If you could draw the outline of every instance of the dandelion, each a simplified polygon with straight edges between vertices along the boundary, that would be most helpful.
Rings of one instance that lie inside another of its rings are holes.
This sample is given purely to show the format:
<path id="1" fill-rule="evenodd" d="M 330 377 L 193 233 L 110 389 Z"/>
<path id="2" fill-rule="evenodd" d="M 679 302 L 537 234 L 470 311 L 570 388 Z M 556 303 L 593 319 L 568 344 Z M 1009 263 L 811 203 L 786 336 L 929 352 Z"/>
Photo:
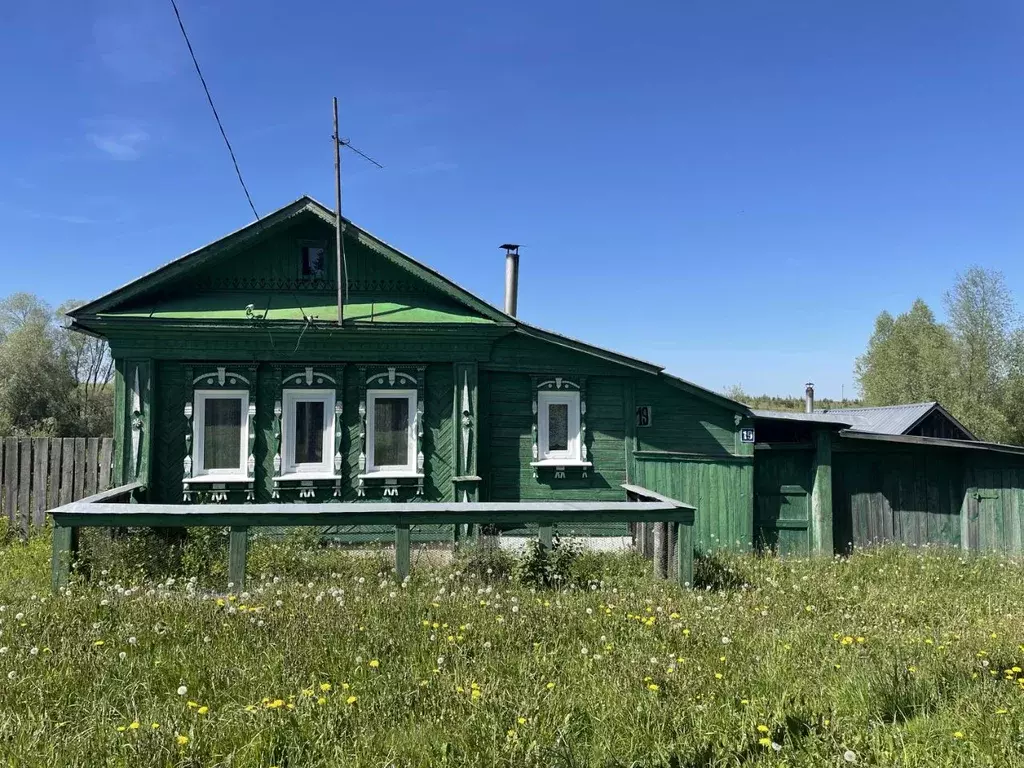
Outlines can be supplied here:
<path id="1" fill-rule="evenodd" d="M 7 676 L 8 680 L 12 680 L 11 681 L 15 680 L 17 676 L 16 672 L 12 670 L 8 672 Z"/>
<path id="2" fill-rule="evenodd" d="M 766 737 L 760 738 L 758 743 L 763 746 L 769 747 L 773 744 L 772 740 Z"/>
<path id="3" fill-rule="evenodd" d="M 127 642 L 131 645 L 135 645 L 137 642 L 137 638 L 134 636 L 130 636 Z"/>
<path id="4" fill-rule="evenodd" d="M 329 692 L 330 691 L 332 687 L 330 683 L 328 682 L 323 682 L 325 683 L 321 683 L 319 687 L 321 691 L 325 692 Z"/>
<path id="5" fill-rule="evenodd" d="M 660 688 L 657 684 L 653 683 L 649 683 L 647 687 L 651 692 L 656 692 L 661 689 Z"/>
<path id="6" fill-rule="evenodd" d="M 128 729 L 131 730 L 135 730 L 139 729 L 140 725 L 140 721 L 136 720 L 129 724 Z"/>
<path id="7" fill-rule="evenodd" d="M 843 758 L 845 762 L 853 764 L 858 761 L 857 755 L 854 751 L 847 749 L 843 754 Z"/>
<path id="8" fill-rule="evenodd" d="M 769 728 L 765 725 L 764 724 L 760 724 L 757 726 L 757 730 L 762 733 L 767 733 L 769 732 Z"/>
<path id="9" fill-rule="evenodd" d="M 357 701 L 357 697 L 353 695 L 351 695 L 347 698 L 346 702 L 348 705 L 352 705 L 356 703 Z"/>
<path id="10" fill-rule="evenodd" d="M 188 689 L 185 685 L 181 685 L 177 690 L 177 694 L 180 696 L 184 696 L 188 694 Z"/>
<path id="11" fill-rule="evenodd" d="M 545 687 L 549 690 L 553 690 L 556 686 L 555 682 L 548 682 Z"/>
<path id="12" fill-rule="evenodd" d="M 29 652 L 32 656 L 38 655 L 39 651 L 40 650 L 36 647 L 32 647 Z"/>
<path id="13" fill-rule="evenodd" d="M 159 723 L 155 722 L 151 722 L 151 729 L 154 730 L 158 729 L 160 727 Z"/>
<path id="14" fill-rule="evenodd" d="M 518 724 L 520 725 L 524 725 L 527 723 L 527 719 L 524 717 L 520 716 L 517 720 Z"/>
<path id="15" fill-rule="evenodd" d="M 379 660 L 375 659 L 373 659 L 369 661 L 369 666 L 374 669 L 379 668 L 380 664 Z"/>
<path id="16" fill-rule="evenodd" d="M 197 711 L 199 715 L 203 715 L 208 714 L 209 710 L 208 706 L 203 705 L 205 706 L 200 706 Z"/>
<path id="17" fill-rule="evenodd" d="M 955 731 L 953 735 L 955 739 L 963 739 L 965 734 L 961 731 Z"/>
<path id="18" fill-rule="evenodd" d="M 184 746 L 189 742 L 189 738 L 185 735 L 179 734 L 176 739 L 178 746 Z"/>

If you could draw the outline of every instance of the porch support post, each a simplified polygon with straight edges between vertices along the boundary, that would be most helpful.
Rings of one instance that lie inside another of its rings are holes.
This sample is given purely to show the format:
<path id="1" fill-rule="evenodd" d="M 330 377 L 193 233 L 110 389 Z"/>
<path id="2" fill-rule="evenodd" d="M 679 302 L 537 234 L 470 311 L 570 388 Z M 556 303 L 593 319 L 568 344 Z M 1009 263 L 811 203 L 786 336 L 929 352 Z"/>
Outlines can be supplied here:
<path id="1" fill-rule="evenodd" d="M 815 450 L 812 463 L 811 516 L 811 554 L 832 557 L 834 550 L 833 534 L 832 461 L 832 432 L 825 428 L 816 430 L 814 437 Z"/>
<path id="2" fill-rule="evenodd" d="M 690 589 L 693 584 L 693 522 L 688 523 L 674 523 L 676 544 L 674 554 L 676 562 L 676 574 L 679 585 Z"/>
<path id="3" fill-rule="evenodd" d="M 244 591 L 245 585 L 246 566 L 248 542 L 248 526 L 231 526 L 229 534 L 229 552 L 228 575 L 229 581 L 234 585 L 232 589 L 238 592 Z"/>
<path id="4" fill-rule="evenodd" d="M 407 524 L 395 524 L 395 566 L 397 578 L 401 582 L 405 580 L 409 575 L 410 571 L 410 526 Z"/>
<path id="5" fill-rule="evenodd" d="M 653 523 L 653 565 L 655 578 L 666 578 L 666 545 L 667 541 L 666 530 L 667 526 L 665 522 Z"/>
<path id="6" fill-rule="evenodd" d="M 69 585 L 72 563 L 77 558 L 78 548 L 78 529 L 74 527 L 55 524 L 52 533 L 51 582 L 53 591 L 56 592 Z"/>
<path id="7" fill-rule="evenodd" d="M 541 523 L 538 527 L 538 539 L 541 547 L 546 551 L 550 551 L 553 546 L 553 526 L 550 524 Z"/>
<path id="8" fill-rule="evenodd" d="M 677 529 L 678 525 L 674 522 L 666 523 L 666 578 L 678 578 L 678 566 L 676 559 L 678 534 Z"/>

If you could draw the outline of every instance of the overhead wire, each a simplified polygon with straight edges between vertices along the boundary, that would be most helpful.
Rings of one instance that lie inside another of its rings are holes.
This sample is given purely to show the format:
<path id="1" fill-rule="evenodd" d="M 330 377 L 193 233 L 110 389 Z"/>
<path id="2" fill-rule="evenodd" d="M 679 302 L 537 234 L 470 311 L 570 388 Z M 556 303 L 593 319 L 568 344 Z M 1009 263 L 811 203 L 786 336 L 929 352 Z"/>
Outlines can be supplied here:
<path id="1" fill-rule="evenodd" d="M 238 162 L 215 105 L 182 20 L 177 4 L 174 0 L 170 0 L 173 9 L 196 71 L 201 82 L 208 101 L 223 139 L 230 155 L 235 171 L 248 203 L 254 215 L 256 221 L 260 221 L 260 217 L 256 210 L 249 192 L 243 179 Z"/>

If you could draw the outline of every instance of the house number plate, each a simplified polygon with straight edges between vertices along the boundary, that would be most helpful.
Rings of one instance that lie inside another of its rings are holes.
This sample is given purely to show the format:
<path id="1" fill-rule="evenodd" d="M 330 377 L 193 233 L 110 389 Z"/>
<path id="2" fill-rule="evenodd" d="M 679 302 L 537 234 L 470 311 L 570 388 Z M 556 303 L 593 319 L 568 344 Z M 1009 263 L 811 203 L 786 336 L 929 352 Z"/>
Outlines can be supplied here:
<path id="1" fill-rule="evenodd" d="M 652 420 L 652 408 L 648 405 L 641 405 L 636 407 L 636 426 L 641 427 L 646 427 L 651 426 Z"/>

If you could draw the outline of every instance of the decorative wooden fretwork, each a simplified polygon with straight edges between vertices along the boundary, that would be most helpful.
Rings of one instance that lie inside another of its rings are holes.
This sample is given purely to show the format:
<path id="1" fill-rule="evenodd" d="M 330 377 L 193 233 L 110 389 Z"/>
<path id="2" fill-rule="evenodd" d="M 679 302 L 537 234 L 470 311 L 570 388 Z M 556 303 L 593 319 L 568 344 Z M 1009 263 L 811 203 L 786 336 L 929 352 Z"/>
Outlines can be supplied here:
<path id="1" fill-rule="evenodd" d="M 390 499 L 397 498 L 402 485 L 415 485 L 415 496 L 424 496 L 425 460 L 423 450 L 426 365 L 410 366 L 358 366 L 359 395 L 358 416 L 360 449 L 358 461 L 357 497 L 366 497 L 368 485 L 377 485 L 383 489 L 383 497 Z M 398 476 L 382 472 L 368 472 L 367 393 L 370 389 L 376 390 L 399 389 L 415 389 L 417 394 L 415 414 L 410 414 L 414 420 L 413 427 L 415 437 L 415 474 Z"/>
<path id="2" fill-rule="evenodd" d="M 230 491 L 240 488 L 245 490 L 245 502 L 255 501 L 255 474 L 256 400 L 257 363 L 246 365 L 186 366 L 185 373 L 186 387 L 184 413 L 187 425 L 185 436 L 186 450 L 183 462 L 183 498 L 184 502 L 198 501 L 227 502 Z M 245 415 L 248 442 L 245 464 L 245 480 L 226 480 L 219 482 L 204 481 L 201 485 L 194 476 L 193 450 L 196 438 L 195 432 L 194 394 L 196 389 L 248 389 L 248 405 Z"/>
<path id="3" fill-rule="evenodd" d="M 318 488 L 326 484 L 330 486 L 334 498 L 341 498 L 343 472 L 343 397 L 345 365 L 340 364 L 326 365 L 309 365 L 298 368 L 275 366 L 274 389 L 279 393 L 274 405 L 274 473 L 272 498 L 279 499 L 281 490 L 290 487 L 298 488 L 298 498 L 306 500 L 316 500 Z M 282 479 L 284 460 L 282 456 L 283 400 L 285 390 L 330 389 L 335 390 L 334 413 L 334 430 L 332 438 L 333 455 L 332 460 L 333 476 L 329 478 L 304 478 L 298 477 Z"/>
<path id="4" fill-rule="evenodd" d="M 455 501 L 472 502 L 478 500 L 481 480 L 477 473 L 478 416 L 477 412 L 478 372 L 476 363 L 455 363 L 454 368 L 454 393 L 453 410 L 455 414 L 455 432 L 452 438 L 453 459 L 452 465 L 455 470 L 453 480 Z"/>
<path id="5" fill-rule="evenodd" d="M 531 377 L 532 387 L 532 410 L 533 418 L 531 427 L 532 437 L 532 463 L 534 479 L 539 477 L 539 469 L 544 465 L 540 461 L 539 431 L 540 427 L 539 400 L 538 396 L 540 392 L 548 391 L 557 392 L 579 392 L 579 442 L 580 454 L 579 459 L 559 463 L 555 461 L 550 462 L 554 469 L 554 479 L 565 479 L 567 468 L 579 468 L 581 478 L 587 478 L 592 465 L 590 460 L 586 437 L 586 376 L 582 375 L 571 378 L 556 376 L 549 379 L 535 374 Z"/>
<path id="6" fill-rule="evenodd" d="M 130 475 L 133 479 L 139 477 L 141 450 L 143 424 L 142 401 L 140 383 L 139 365 L 135 365 L 133 373 L 133 380 L 131 396 L 131 462 Z"/>

